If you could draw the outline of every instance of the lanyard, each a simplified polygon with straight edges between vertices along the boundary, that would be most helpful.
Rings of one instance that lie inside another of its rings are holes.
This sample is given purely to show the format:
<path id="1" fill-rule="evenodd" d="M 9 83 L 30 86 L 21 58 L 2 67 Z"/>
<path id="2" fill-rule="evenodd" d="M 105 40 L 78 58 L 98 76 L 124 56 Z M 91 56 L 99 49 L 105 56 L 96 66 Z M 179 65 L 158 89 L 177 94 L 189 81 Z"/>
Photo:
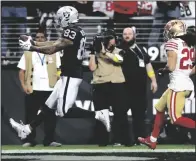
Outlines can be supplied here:
<path id="1" fill-rule="evenodd" d="M 136 52 L 131 48 L 129 49 L 135 54 L 138 59 L 139 61 L 140 59 Z M 144 56 L 140 48 L 136 45 L 136 47 L 140 52 L 142 55 L 144 61 Z"/>
<path id="2" fill-rule="evenodd" d="M 37 53 L 41 61 L 42 67 L 44 64 L 45 54 L 42 59 L 39 53 Z"/>

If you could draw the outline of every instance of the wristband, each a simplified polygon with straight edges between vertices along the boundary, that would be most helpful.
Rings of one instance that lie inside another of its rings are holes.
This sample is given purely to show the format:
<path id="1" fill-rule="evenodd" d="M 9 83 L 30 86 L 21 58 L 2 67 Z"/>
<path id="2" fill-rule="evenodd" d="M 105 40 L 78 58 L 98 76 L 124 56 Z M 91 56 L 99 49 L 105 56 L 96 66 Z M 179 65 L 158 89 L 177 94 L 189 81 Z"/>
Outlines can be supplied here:
<path id="1" fill-rule="evenodd" d="M 113 60 L 114 62 L 118 63 L 119 61 L 117 57 L 115 56 L 114 55 Z"/>
<path id="2" fill-rule="evenodd" d="M 61 70 L 58 70 L 57 72 L 57 76 L 60 77 L 61 73 Z"/>
<path id="3" fill-rule="evenodd" d="M 123 61 L 123 57 L 117 54 L 114 54 L 113 61 L 117 63 L 122 63 Z"/>
<path id="4" fill-rule="evenodd" d="M 155 76 L 155 75 L 154 71 L 150 71 L 148 72 L 147 73 L 149 78 L 151 78 Z"/>

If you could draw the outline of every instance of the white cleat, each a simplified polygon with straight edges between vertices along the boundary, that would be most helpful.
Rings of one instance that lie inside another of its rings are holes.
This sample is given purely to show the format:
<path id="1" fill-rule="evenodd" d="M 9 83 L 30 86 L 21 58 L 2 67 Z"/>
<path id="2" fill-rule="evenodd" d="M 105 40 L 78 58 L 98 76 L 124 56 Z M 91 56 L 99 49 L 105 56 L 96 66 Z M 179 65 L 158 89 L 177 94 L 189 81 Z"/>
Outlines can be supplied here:
<path id="1" fill-rule="evenodd" d="M 11 118 L 9 120 L 12 127 L 12 129 L 13 127 L 18 134 L 18 138 L 19 136 L 22 140 L 26 138 L 31 132 L 29 125 L 25 125 L 22 123 L 18 123 Z"/>
<path id="2" fill-rule="evenodd" d="M 100 121 L 104 124 L 108 132 L 112 131 L 111 130 L 110 120 L 109 115 L 109 110 L 105 109 L 106 110 L 96 111 L 96 113 L 95 118 Z"/>

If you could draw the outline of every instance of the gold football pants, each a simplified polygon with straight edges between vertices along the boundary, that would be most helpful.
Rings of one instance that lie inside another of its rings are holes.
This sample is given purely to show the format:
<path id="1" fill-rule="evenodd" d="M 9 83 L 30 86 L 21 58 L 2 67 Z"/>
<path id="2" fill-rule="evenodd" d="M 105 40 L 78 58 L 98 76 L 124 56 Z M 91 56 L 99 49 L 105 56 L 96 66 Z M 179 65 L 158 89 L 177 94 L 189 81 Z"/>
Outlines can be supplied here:
<path id="1" fill-rule="evenodd" d="M 185 98 L 191 94 L 191 91 L 184 91 L 176 92 L 170 89 L 167 89 L 163 94 L 156 105 L 155 106 L 156 110 L 160 112 L 164 112 L 166 110 L 166 106 L 168 109 L 168 113 L 171 119 L 171 122 L 174 123 L 178 118 L 182 116 L 182 112 L 184 108 L 185 104 Z"/>

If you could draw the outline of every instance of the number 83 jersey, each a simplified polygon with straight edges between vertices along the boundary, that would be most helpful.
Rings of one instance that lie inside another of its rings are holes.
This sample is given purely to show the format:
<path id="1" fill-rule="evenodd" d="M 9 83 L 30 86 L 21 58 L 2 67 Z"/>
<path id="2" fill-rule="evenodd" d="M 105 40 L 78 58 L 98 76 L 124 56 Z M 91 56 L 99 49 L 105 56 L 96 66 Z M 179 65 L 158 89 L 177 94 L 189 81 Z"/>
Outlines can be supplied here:
<path id="1" fill-rule="evenodd" d="M 77 78 L 82 78 L 82 72 L 83 74 L 82 67 L 82 63 L 83 55 L 85 51 L 85 49 L 86 37 L 84 32 L 79 26 L 73 25 L 69 25 L 71 26 L 65 27 L 63 33 L 62 38 L 65 38 L 70 40 L 74 43 L 72 44 L 74 45 L 68 46 L 63 50 L 63 55 L 61 58 L 61 72 L 63 76 L 67 76 Z"/>
<path id="2" fill-rule="evenodd" d="M 173 90 L 177 92 L 177 91 L 181 91 L 188 90 L 193 91 L 194 89 L 194 85 L 192 81 L 189 77 L 193 67 L 193 62 L 195 57 L 195 53 L 194 48 L 192 48 L 188 47 L 184 41 L 182 39 L 178 38 L 176 39 L 170 39 L 165 45 L 165 50 L 168 51 L 173 51 L 177 54 L 177 58 L 176 67 L 174 71 L 169 74 L 170 83 L 169 83 L 168 87 Z"/>

